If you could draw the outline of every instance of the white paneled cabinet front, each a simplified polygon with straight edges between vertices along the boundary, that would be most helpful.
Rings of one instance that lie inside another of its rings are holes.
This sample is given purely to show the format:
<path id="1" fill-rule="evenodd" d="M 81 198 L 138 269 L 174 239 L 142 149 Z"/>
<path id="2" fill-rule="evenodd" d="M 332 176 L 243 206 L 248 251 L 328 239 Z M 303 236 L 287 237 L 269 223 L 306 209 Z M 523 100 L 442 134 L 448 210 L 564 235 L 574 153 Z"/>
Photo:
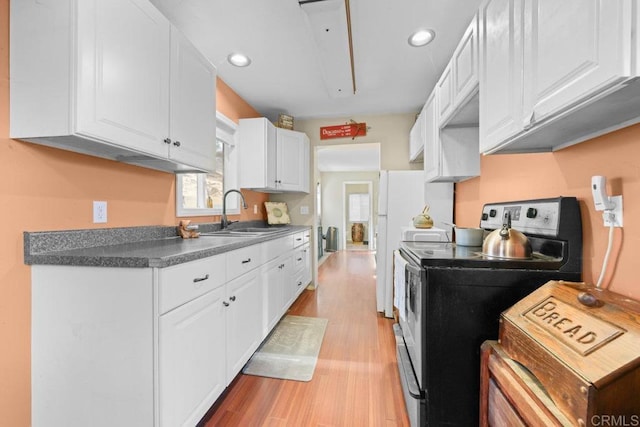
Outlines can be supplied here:
<path id="1" fill-rule="evenodd" d="M 480 12 L 480 37 L 481 41 L 480 68 L 480 118 L 479 122 L 480 132 L 479 151 L 485 152 L 514 136 L 522 129 L 523 103 L 522 83 L 523 63 L 523 2 L 519 0 L 490 0 L 482 4 Z"/>
<path id="2" fill-rule="evenodd" d="M 227 284 L 226 319 L 227 332 L 226 336 L 227 372 L 227 384 L 229 384 L 246 363 L 262 341 L 263 327 L 263 297 L 261 279 L 258 270 L 253 270 L 233 280 Z"/>
<path id="3" fill-rule="evenodd" d="M 215 140 L 215 69 L 169 22 L 148 0 L 13 0 L 11 4 L 11 137 L 50 146 L 167 171 L 190 170 L 212 171 Z"/>
<path id="4" fill-rule="evenodd" d="M 221 286 L 216 289 L 193 301 L 187 303 L 160 317 L 159 326 L 159 403 L 161 426 L 195 426 L 227 386 L 226 355 L 220 346 L 225 343 L 228 317 L 227 308 L 223 305 L 226 300 L 225 287 Z"/>
<path id="5" fill-rule="evenodd" d="M 277 128 L 265 118 L 252 118 L 239 120 L 239 145 L 241 161 L 240 187 L 266 192 L 309 192 L 309 139 L 305 133 L 290 130 Z"/>
<path id="6" fill-rule="evenodd" d="M 171 36 L 171 74 L 169 144 L 169 157 L 177 163 L 189 165 L 201 170 L 211 171 L 215 170 L 216 119 L 216 70 L 213 66 L 178 30 L 172 27 Z"/>
<path id="7" fill-rule="evenodd" d="M 561 2 L 549 0 L 529 0 L 525 5 L 524 50 L 524 112 L 525 126 L 530 125 L 579 102 L 595 93 L 623 80 L 630 74 L 631 16 L 631 3 L 619 0 L 565 0 Z"/>
<path id="8" fill-rule="evenodd" d="M 640 87 L 634 79 L 638 74 L 633 62 L 638 55 L 638 46 L 634 44 L 633 2 L 628 0 L 569 0 L 560 2 L 552 0 L 485 0 L 480 9 L 480 151 L 487 153 L 500 152 L 504 153 L 546 151 L 562 148 L 638 121 L 640 117 L 635 111 L 640 105 L 639 97 Z"/>

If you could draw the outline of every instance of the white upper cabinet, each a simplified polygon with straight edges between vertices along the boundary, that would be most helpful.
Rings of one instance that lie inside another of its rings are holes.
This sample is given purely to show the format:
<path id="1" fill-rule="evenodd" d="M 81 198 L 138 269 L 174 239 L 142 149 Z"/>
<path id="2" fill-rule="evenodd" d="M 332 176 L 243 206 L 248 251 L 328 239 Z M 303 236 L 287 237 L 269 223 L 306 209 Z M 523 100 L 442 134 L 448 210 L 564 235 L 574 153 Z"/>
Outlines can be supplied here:
<path id="1" fill-rule="evenodd" d="M 163 15 L 147 2 L 124 0 L 110 1 L 77 1 L 77 35 L 78 51 L 75 88 L 77 99 L 77 117 L 75 129 L 71 130 L 74 134 L 129 147 L 151 155 L 166 156 L 167 148 L 163 140 L 169 136 L 169 94 L 170 24 Z"/>
<path id="2" fill-rule="evenodd" d="M 439 115 L 438 121 L 441 128 L 448 125 L 465 126 L 478 126 L 478 100 L 477 96 L 478 90 L 478 20 L 475 16 L 471 21 L 436 86 L 436 92 L 438 93 Z"/>
<path id="3" fill-rule="evenodd" d="M 276 151 L 277 165 L 276 167 L 278 179 L 277 179 L 279 188 L 284 191 L 296 191 L 309 192 L 308 185 L 305 188 L 305 179 L 308 175 L 308 155 L 305 159 L 309 144 L 309 139 L 305 133 L 284 129 L 276 129 L 277 141 L 277 147 Z"/>
<path id="4" fill-rule="evenodd" d="M 417 117 L 415 122 L 410 132 L 409 139 L 410 150 L 409 155 L 409 162 L 419 162 L 423 161 L 424 155 L 423 157 L 426 136 L 425 132 L 426 120 L 426 104 Z"/>
<path id="5" fill-rule="evenodd" d="M 185 39 L 148 0 L 26 0 L 11 2 L 11 137 L 41 144 L 167 171 L 192 170 L 212 171 L 215 140 L 215 68 Z"/>
<path id="6" fill-rule="evenodd" d="M 170 121 L 169 132 L 170 146 L 169 157 L 178 163 L 193 166 L 199 169 L 211 171 L 215 169 L 216 121 L 216 70 L 208 60 L 176 29 L 172 26 L 171 39 L 171 59 Z"/>
<path id="7" fill-rule="evenodd" d="M 621 1 L 599 0 L 564 0 L 560 2 L 548 0 L 526 2 L 525 19 L 530 25 L 525 25 L 524 38 L 525 42 L 524 59 L 525 126 L 545 118 L 591 95 L 623 80 L 630 75 L 631 9 L 626 9 Z"/>
<path id="8" fill-rule="evenodd" d="M 638 28 L 632 12 L 637 9 L 631 0 L 529 0 L 525 1 L 505 0 L 486 0 L 480 8 L 481 63 L 480 72 L 480 150 L 485 153 L 500 152 L 532 152 L 559 149 L 630 124 L 640 120 L 637 110 L 640 106 L 638 82 L 634 78 L 639 74 L 633 59 L 639 54 L 633 35 Z"/>
<path id="9" fill-rule="evenodd" d="M 252 118 L 239 120 L 239 145 L 241 162 L 240 187 L 263 192 L 309 192 L 309 139 L 305 133 L 290 130 L 277 128 L 265 118 Z"/>
<path id="10" fill-rule="evenodd" d="M 480 163 L 478 145 L 478 126 L 463 126 L 439 127 L 437 116 L 437 97 L 432 95 L 427 101 L 425 108 L 426 124 L 425 129 L 426 141 L 424 155 L 425 182 L 458 182 L 478 176 L 480 172 Z"/>
<path id="11" fill-rule="evenodd" d="M 480 78 L 480 139 L 479 148 L 482 153 L 516 134 L 522 127 L 522 71 L 523 49 L 522 26 L 522 0 L 491 0 L 482 4 L 480 11 L 480 22 L 479 26 L 481 43 L 480 66 L 479 74 Z"/>

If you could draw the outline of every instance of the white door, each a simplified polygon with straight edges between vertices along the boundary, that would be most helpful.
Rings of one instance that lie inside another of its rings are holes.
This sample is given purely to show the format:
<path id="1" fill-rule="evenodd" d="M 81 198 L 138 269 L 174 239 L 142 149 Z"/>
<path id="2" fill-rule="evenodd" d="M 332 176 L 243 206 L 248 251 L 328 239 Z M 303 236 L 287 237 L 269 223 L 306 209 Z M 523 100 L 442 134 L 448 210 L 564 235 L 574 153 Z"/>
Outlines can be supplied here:
<path id="1" fill-rule="evenodd" d="M 169 96 L 169 77 L 170 25 L 167 19 L 146 0 L 90 0 L 77 2 L 78 24 L 78 69 L 77 118 L 76 129 L 79 134 L 102 139 L 157 156 L 168 156 L 168 148 L 163 139 L 168 138 Z"/>
<path id="2" fill-rule="evenodd" d="M 301 191 L 303 184 L 302 171 L 308 169 L 303 167 L 302 160 L 304 157 L 304 145 L 301 133 L 284 129 L 277 129 L 277 164 L 276 168 L 277 172 L 278 188 L 283 190 L 296 191 Z"/>
<path id="3" fill-rule="evenodd" d="M 213 171 L 215 167 L 216 121 L 216 72 L 214 66 L 176 29 L 172 27 L 171 36 L 171 68 L 170 117 L 170 158 L 187 165 L 206 171 Z"/>
<path id="4" fill-rule="evenodd" d="M 482 153 L 499 145 L 522 130 L 522 109 L 523 105 L 522 84 L 523 46 L 522 25 L 523 13 L 521 0 L 488 0 L 480 7 L 480 68 L 479 72 L 480 80 L 480 139 L 479 148 Z"/>
<path id="5" fill-rule="evenodd" d="M 525 11 L 525 26 L 524 99 L 525 110 L 523 119 L 525 126 L 568 108 L 589 96 L 622 80 L 630 74 L 631 12 L 631 3 L 623 0 L 533 0 L 528 2 Z"/>
<path id="6" fill-rule="evenodd" d="M 262 288 L 258 269 L 255 269 L 227 283 L 227 320 L 227 384 L 231 381 L 249 359 L 262 340 L 263 324 L 263 315 Z"/>
<path id="7" fill-rule="evenodd" d="M 222 304 L 226 293 L 223 286 L 204 295 L 161 316 L 159 323 L 159 388 L 160 426 L 188 426 L 196 424 L 226 387 L 225 353 L 219 350 L 225 341 L 225 319 L 226 311 Z"/>

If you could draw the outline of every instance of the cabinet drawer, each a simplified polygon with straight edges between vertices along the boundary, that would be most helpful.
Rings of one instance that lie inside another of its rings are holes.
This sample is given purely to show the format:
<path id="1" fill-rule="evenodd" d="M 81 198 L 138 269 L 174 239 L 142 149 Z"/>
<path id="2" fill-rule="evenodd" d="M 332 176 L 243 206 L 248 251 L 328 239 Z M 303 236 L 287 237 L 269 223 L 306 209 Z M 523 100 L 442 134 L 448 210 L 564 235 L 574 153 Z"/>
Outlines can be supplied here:
<path id="1" fill-rule="evenodd" d="M 297 247 L 303 244 L 304 242 L 304 236 L 305 232 L 298 232 L 300 233 L 296 233 L 293 235 L 294 243 L 294 247 Z"/>
<path id="2" fill-rule="evenodd" d="M 216 256 L 189 262 L 170 267 L 164 268 L 159 271 L 159 298 L 160 314 L 166 313 L 174 308 L 210 291 L 226 282 L 226 254 L 222 254 Z"/>
<path id="3" fill-rule="evenodd" d="M 307 230 L 302 233 L 304 233 L 303 238 L 303 243 L 309 243 L 310 239 L 311 230 Z"/>
<path id="4" fill-rule="evenodd" d="M 254 245 L 232 251 L 227 253 L 227 280 L 229 281 L 261 265 L 262 263 L 261 249 L 262 245 Z"/>
<path id="5" fill-rule="evenodd" d="M 261 245 L 262 247 L 262 261 L 267 262 L 278 257 L 294 248 L 293 241 L 294 243 L 294 235 L 289 235 L 283 237 L 265 242 Z"/>
<path id="6" fill-rule="evenodd" d="M 298 272 L 302 270 L 304 268 L 305 264 L 305 247 L 300 247 L 295 250 L 292 256 L 292 260 L 293 270 L 294 272 Z"/>

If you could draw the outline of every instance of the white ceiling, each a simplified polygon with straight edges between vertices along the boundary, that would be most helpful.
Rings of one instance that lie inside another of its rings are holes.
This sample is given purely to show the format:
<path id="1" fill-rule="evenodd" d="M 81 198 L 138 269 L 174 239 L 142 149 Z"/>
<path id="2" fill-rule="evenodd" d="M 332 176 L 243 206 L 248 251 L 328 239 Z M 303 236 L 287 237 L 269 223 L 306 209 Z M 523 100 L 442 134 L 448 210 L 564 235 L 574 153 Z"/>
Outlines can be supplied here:
<path id="1" fill-rule="evenodd" d="M 281 112 L 299 119 L 375 114 L 417 112 L 425 102 L 477 8 L 481 0 L 350 0 L 355 74 L 357 92 L 353 96 L 331 97 L 323 80 L 323 66 L 333 61 L 320 58 L 318 46 L 313 36 L 308 16 L 296 0 L 151 0 L 216 66 L 220 77 L 243 98 L 266 117 L 274 121 Z M 422 27 L 434 29 L 437 35 L 431 44 L 419 48 L 409 47 L 407 40 L 411 32 Z M 252 64 L 246 68 L 235 68 L 226 62 L 227 54 L 239 50 L 252 58 Z"/>

